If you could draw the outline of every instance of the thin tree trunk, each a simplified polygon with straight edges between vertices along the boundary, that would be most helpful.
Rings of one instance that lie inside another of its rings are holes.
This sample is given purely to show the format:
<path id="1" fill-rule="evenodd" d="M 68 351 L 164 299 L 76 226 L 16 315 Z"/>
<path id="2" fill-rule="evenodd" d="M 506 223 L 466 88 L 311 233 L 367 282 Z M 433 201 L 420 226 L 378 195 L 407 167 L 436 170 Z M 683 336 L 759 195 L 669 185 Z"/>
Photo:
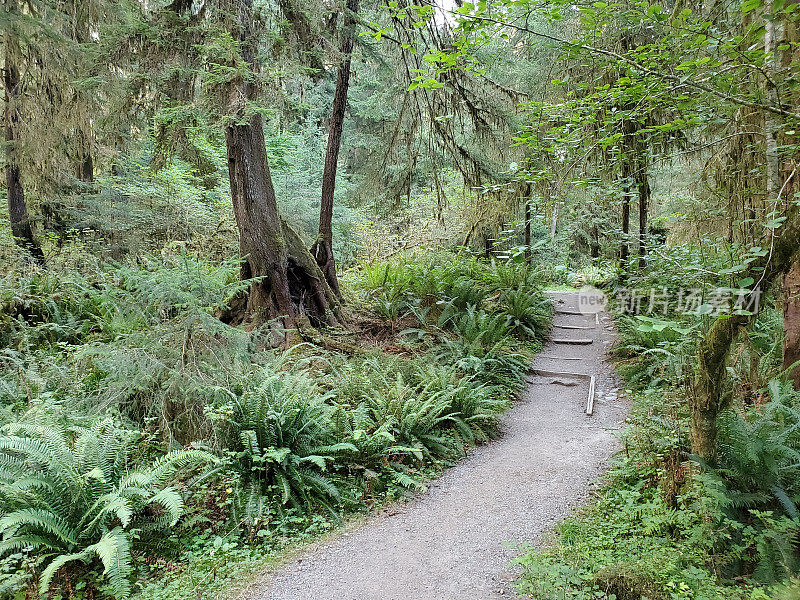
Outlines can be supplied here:
<path id="1" fill-rule="evenodd" d="M 94 164 L 92 152 L 92 134 L 91 119 L 87 119 L 85 123 L 85 129 L 79 128 L 78 137 L 77 141 L 79 150 L 78 160 L 76 166 L 76 176 L 78 180 L 84 183 L 90 184 L 94 182 Z M 83 22 L 76 25 L 74 39 L 80 45 L 86 45 L 90 40 L 91 18 L 89 15 L 89 7 L 84 9 L 83 18 Z"/>
<path id="2" fill-rule="evenodd" d="M 764 132 L 766 140 L 765 147 L 766 197 L 767 202 L 775 201 L 780 191 L 781 186 L 780 159 L 778 144 L 778 138 L 781 121 L 777 115 L 766 113 L 764 122 L 765 128 Z M 778 105 L 778 91 L 775 83 L 779 54 L 778 48 L 782 35 L 782 25 L 771 16 L 765 16 L 764 50 L 767 58 L 765 62 L 765 69 L 769 76 L 767 83 L 767 96 L 772 105 Z M 767 2 L 764 10 L 772 14 L 772 2 Z"/>
<path id="3" fill-rule="evenodd" d="M 648 213 L 651 193 L 651 189 L 648 181 L 647 162 L 644 156 L 640 156 L 637 172 L 638 201 L 639 217 L 639 243 L 638 247 L 639 263 L 639 270 L 644 269 L 646 264 L 647 244 Z"/>
<path id="4" fill-rule="evenodd" d="M 531 243 L 531 200 L 532 188 L 531 184 L 527 184 L 525 195 L 525 213 L 524 234 L 525 256 L 527 264 L 531 264 L 532 260 Z"/>
<path id="5" fill-rule="evenodd" d="M 11 39 L 6 39 L 3 78 L 5 97 L 4 124 L 5 122 L 6 161 L 5 170 L 9 216 L 11 231 L 16 243 L 27 250 L 37 262 L 44 262 L 44 255 L 35 237 L 28 213 L 24 192 L 18 153 L 18 146 L 20 142 L 20 117 L 18 105 L 20 90 L 20 75 L 11 47 L 12 43 Z"/>
<path id="6" fill-rule="evenodd" d="M 625 160 L 622 166 L 622 190 L 623 194 L 622 203 L 622 216 L 621 218 L 622 238 L 620 246 L 620 260 L 623 272 L 627 269 L 627 262 L 629 255 L 629 247 L 628 238 L 630 231 L 630 219 L 631 181 L 631 170 L 629 162 Z"/>
<path id="7" fill-rule="evenodd" d="M 344 17 L 341 48 L 342 61 L 338 70 L 336 87 L 332 109 L 323 175 L 319 230 L 317 239 L 312 247 L 311 252 L 334 293 L 341 298 L 332 245 L 332 225 L 335 185 L 344 119 L 346 108 L 351 68 L 351 59 L 356 31 L 355 17 L 359 8 L 359 0 L 348 0 Z"/>
<path id="8" fill-rule="evenodd" d="M 555 238 L 558 226 L 559 210 L 559 188 L 556 184 L 551 192 L 552 208 L 551 217 L 550 236 L 551 240 Z"/>
<path id="9" fill-rule="evenodd" d="M 638 128 L 636 123 L 631 118 L 626 118 L 621 122 L 622 136 L 622 164 L 621 169 L 623 198 L 622 211 L 622 238 L 620 249 L 621 279 L 624 279 L 628 268 L 630 223 L 630 207 L 636 170 L 635 158 L 636 146 L 635 136 Z M 624 54 L 635 49 L 636 45 L 630 32 L 626 32 L 619 40 Z M 634 107 L 630 104 L 625 104 L 622 108 L 629 116 Z"/>
<path id="10" fill-rule="evenodd" d="M 599 229 L 596 223 L 592 226 L 592 237 L 590 245 L 590 256 L 594 259 L 599 258 L 600 254 Z"/>

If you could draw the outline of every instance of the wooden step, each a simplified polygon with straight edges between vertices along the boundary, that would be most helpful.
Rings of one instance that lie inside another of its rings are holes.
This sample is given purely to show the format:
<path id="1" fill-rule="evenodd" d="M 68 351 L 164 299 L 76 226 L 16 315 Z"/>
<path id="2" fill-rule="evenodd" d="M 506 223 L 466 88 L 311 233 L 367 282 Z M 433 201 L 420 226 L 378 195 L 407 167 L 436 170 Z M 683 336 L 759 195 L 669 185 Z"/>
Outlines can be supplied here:
<path id="1" fill-rule="evenodd" d="M 555 371 L 546 370 L 537 368 L 530 371 L 535 375 L 545 377 L 568 377 L 584 379 L 589 379 L 592 375 L 582 373 Z"/>
<path id="2" fill-rule="evenodd" d="M 546 377 L 558 378 L 562 377 L 588 380 L 589 384 L 589 388 L 587 396 L 587 403 L 585 413 L 588 417 L 593 415 L 595 395 L 596 380 L 594 375 L 590 375 L 581 373 L 565 372 L 551 371 L 540 369 L 533 369 L 532 373 L 539 376 Z"/>
<path id="3" fill-rule="evenodd" d="M 588 397 L 587 402 L 586 415 L 591 416 L 593 415 L 594 404 L 595 394 L 595 386 L 596 382 L 594 376 L 591 376 L 589 386 Z"/>
<path id="4" fill-rule="evenodd" d="M 571 338 L 553 338 L 550 342 L 558 344 L 581 345 L 588 345 L 593 343 L 593 339 Z"/>

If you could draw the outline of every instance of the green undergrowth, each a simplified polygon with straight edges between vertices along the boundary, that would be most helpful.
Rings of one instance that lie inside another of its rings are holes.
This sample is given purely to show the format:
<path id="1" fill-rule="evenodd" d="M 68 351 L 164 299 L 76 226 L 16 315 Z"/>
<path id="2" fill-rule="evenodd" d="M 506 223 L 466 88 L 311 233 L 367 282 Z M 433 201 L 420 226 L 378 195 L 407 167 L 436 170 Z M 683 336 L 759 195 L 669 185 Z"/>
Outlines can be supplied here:
<path id="1" fill-rule="evenodd" d="M 85 265 L 9 272 L 0 284 L 0 597 L 141 598 L 222 598 L 263 567 L 376 508 L 424 489 L 426 482 L 465 455 L 469 448 L 495 437 L 499 417 L 519 391 L 531 357 L 549 328 L 550 304 L 540 291 L 542 283 L 534 270 L 512 261 L 488 263 L 471 256 L 442 253 L 403 257 L 391 262 L 364 266 L 346 281 L 351 329 L 336 333 L 366 342 L 361 350 L 343 355 L 305 342 L 285 351 L 269 349 L 266 332 L 229 328 L 213 316 L 240 288 L 236 263 L 211 264 L 186 255 L 140 259 L 137 264 Z"/>

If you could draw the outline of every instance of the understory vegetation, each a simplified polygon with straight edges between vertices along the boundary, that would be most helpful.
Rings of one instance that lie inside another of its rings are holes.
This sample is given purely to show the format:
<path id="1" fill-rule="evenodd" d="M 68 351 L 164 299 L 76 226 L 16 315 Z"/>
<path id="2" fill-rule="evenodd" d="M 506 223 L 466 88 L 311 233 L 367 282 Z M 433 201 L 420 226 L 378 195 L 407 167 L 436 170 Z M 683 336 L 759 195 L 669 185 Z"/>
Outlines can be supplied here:
<path id="1" fill-rule="evenodd" d="M 2 278 L 0 405 L 4 408 L 0 452 L 0 523 L 4 594 L 33 589 L 75 597 L 196 597 L 229 585 L 240 572 L 373 507 L 424 488 L 426 479 L 496 434 L 498 419 L 520 389 L 529 359 L 549 329 L 550 303 L 541 295 L 541 278 L 523 262 L 497 261 L 489 263 L 470 256 L 441 253 L 411 256 L 365 266 L 348 280 L 349 308 L 365 321 L 350 335 L 350 355 L 303 343 L 285 351 L 269 349 L 263 330 L 245 331 L 222 324 L 213 315 L 240 287 L 233 264 L 213 265 L 185 255 L 148 260 L 134 268 L 121 264 L 57 276 L 52 271 L 10 272 Z"/>

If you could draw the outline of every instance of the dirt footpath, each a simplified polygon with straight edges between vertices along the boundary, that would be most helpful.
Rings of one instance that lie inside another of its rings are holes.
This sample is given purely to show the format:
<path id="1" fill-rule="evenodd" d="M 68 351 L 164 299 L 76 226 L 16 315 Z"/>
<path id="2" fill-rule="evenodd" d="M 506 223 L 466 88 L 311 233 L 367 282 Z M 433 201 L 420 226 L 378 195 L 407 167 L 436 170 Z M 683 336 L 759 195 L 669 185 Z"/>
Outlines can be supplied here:
<path id="1" fill-rule="evenodd" d="M 519 545 L 534 544 L 589 494 L 594 480 L 606 467 L 618 444 L 615 434 L 621 427 L 628 406 L 617 398 L 617 381 L 605 355 L 614 338 L 610 317 L 601 314 L 597 328 L 593 316 L 556 314 L 554 325 L 592 326 L 592 330 L 554 328 L 553 338 L 592 338 L 590 346 L 548 343 L 533 365 L 535 369 L 593 374 L 598 378 L 594 416 L 586 417 L 587 382 L 533 375 L 519 402 L 504 417 L 502 438 L 476 450 L 431 485 L 428 491 L 417 498 L 367 520 L 362 526 L 314 549 L 273 573 L 242 597 L 257 600 L 484 600 L 515 597 L 513 582 L 515 573 L 508 563 L 519 554 Z M 576 293 L 553 294 L 558 309 L 576 309 Z"/>

